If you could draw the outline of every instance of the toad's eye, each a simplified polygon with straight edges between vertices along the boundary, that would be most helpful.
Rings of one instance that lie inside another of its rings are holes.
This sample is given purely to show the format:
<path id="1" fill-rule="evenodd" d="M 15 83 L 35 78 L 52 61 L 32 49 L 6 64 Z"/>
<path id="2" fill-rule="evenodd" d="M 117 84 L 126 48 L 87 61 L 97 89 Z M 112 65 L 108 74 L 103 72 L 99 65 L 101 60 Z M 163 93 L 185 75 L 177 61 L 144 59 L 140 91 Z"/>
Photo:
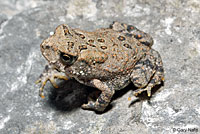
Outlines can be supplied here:
<path id="1" fill-rule="evenodd" d="M 67 65 L 71 65 L 77 60 L 77 56 L 74 56 L 66 54 L 61 52 L 60 57 L 60 58 L 63 63 L 63 64 Z"/>
<path id="2" fill-rule="evenodd" d="M 66 62 L 70 62 L 70 60 L 71 60 L 69 55 L 64 54 L 60 56 L 62 57 L 61 58 Z"/>

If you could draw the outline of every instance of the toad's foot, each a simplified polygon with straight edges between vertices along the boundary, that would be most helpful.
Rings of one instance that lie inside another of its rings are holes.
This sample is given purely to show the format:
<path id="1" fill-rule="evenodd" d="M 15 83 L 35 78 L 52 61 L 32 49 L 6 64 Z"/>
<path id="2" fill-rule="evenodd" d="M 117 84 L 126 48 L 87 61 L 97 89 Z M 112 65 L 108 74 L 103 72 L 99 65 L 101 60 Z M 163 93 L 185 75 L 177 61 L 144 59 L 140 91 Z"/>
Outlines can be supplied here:
<path id="1" fill-rule="evenodd" d="M 88 102 L 87 104 L 83 104 L 81 107 L 84 109 L 95 109 L 95 100 L 99 97 L 100 91 L 95 91 L 91 93 L 90 93 L 87 98 Z"/>
<path id="2" fill-rule="evenodd" d="M 57 78 L 66 80 L 70 80 L 69 79 L 64 73 L 60 72 L 54 68 L 49 65 L 46 65 L 44 70 L 42 74 L 41 73 L 40 77 L 36 82 L 36 84 L 41 83 L 41 88 L 40 86 L 39 94 L 41 98 L 44 98 L 44 92 L 43 94 L 44 85 L 45 87 L 47 81 L 49 80 L 54 87 L 57 88 L 58 88 L 57 83 L 56 85 L 55 78 Z"/>
<path id="3" fill-rule="evenodd" d="M 162 79 L 158 81 L 159 76 L 158 78 L 157 73 L 156 75 L 155 73 L 155 77 L 157 76 L 157 78 L 155 78 L 153 78 L 147 86 L 148 87 L 138 89 L 134 91 L 133 92 L 134 96 L 138 96 L 139 93 L 140 95 L 143 91 L 147 91 L 147 94 L 149 98 L 151 96 L 151 92 L 152 88 L 156 85 L 161 84 L 161 81 L 164 81 L 164 77 L 160 78 Z M 156 84 L 155 82 L 156 80 Z"/>
<path id="4" fill-rule="evenodd" d="M 95 109 L 95 102 L 93 101 L 88 101 L 88 103 L 87 104 L 83 104 L 81 107 L 84 109 Z"/>
<path id="5" fill-rule="evenodd" d="M 134 96 L 138 96 L 139 93 L 140 95 L 143 91 L 147 91 L 147 94 L 149 98 L 151 95 L 151 88 L 153 87 L 148 86 L 145 88 L 141 88 L 134 91 L 133 92 Z"/>

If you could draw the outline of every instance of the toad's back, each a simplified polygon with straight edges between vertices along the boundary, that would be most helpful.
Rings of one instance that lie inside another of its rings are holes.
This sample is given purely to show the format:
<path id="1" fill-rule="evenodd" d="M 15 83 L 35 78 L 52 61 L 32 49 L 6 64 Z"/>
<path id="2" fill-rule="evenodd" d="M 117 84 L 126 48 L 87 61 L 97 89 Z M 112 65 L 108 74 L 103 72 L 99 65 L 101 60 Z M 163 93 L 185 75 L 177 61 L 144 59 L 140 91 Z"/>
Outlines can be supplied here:
<path id="1" fill-rule="evenodd" d="M 95 65 L 98 70 L 102 70 L 107 71 L 113 73 L 129 73 L 129 69 L 130 71 L 134 66 L 137 61 L 151 48 L 141 43 L 135 38 L 134 38 L 132 34 L 128 34 L 127 32 L 117 31 L 112 29 L 106 28 L 108 29 L 99 29 L 93 32 L 87 32 L 76 29 L 75 28 L 75 33 L 77 33 L 77 35 L 82 36 L 81 40 L 77 41 L 81 44 L 81 47 L 79 45 L 80 53 L 81 57 L 85 59 L 86 55 L 88 57 L 92 57 L 94 61 L 91 62 L 96 62 L 96 65 Z"/>

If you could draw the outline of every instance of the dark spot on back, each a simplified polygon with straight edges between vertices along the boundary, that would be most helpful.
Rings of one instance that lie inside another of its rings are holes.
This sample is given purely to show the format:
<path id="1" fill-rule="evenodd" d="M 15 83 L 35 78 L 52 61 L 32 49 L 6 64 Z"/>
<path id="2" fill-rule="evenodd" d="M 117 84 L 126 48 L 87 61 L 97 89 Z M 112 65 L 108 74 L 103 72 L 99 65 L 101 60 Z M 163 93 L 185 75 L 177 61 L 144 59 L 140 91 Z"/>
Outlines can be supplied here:
<path id="1" fill-rule="evenodd" d="M 103 43 L 106 41 L 103 39 L 99 39 L 96 41 Z"/>
<path id="2" fill-rule="evenodd" d="M 133 48 L 128 44 L 126 43 L 122 46 L 126 46 L 124 47 L 131 49 Z"/>
<path id="3" fill-rule="evenodd" d="M 91 39 L 87 41 L 90 43 L 94 43 L 94 40 Z"/>
<path id="4" fill-rule="evenodd" d="M 84 35 L 79 33 L 74 33 L 83 39 L 85 39 L 85 36 Z"/>
<path id="5" fill-rule="evenodd" d="M 135 29 L 135 27 L 131 25 L 128 25 L 127 27 L 127 31 L 130 32 Z"/>
<path id="6" fill-rule="evenodd" d="M 144 42 L 140 42 L 143 44 L 147 46 L 150 46 L 150 43 L 146 41 Z"/>
<path id="7" fill-rule="evenodd" d="M 79 47 L 80 51 L 88 49 L 87 48 L 87 46 L 85 45 L 80 45 Z"/>
<path id="8" fill-rule="evenodd" d="M 81 34 L 80 36 L 83 40 L 85 37 L 85 36 Z"/>
<path id="9" fill-rule="evenodd" d="M 141 39 L 142 37 L 139 33 L 138 35 L 134 35 L 135 38 L 137 39 Z"/>
<path id="10" fill-rule="evenodd" d="M 92 47 L 97 47 L 93 44 L 89 43 L 86 44 Z"/>
<path id="11" fill-rule="evenodd" d="M 105 50 L 106 48 L 107 50 L 107 46 L 101 46 L 101 49 Z"/>
<path id="12" fill-rule="evenodd" d="M 121 36 L 120 37 L 119 35 L 118 40 L 123 41 L 125 40 L 125 37 Z"/>

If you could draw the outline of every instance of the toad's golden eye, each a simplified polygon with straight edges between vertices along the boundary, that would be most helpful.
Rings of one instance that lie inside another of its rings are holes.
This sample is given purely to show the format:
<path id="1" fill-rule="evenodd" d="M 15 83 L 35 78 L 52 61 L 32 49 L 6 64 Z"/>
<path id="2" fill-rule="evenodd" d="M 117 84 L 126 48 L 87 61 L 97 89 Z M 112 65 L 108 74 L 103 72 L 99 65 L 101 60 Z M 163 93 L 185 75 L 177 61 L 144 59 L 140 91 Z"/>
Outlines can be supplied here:
<path id="1" fill-rule="evenodd" d="M 65 54 L 60 57 L 66 62 L 70 62 L 70 56 L 69 56 Z"/>
<path id="2" fill-rule="evenodd" d="M 71 65 L 77 60 L 77 56 L 74 56 L 66 54 L 61 52 L 60 54 L 60 58 L 63 64 L 67 65 Z"/>

